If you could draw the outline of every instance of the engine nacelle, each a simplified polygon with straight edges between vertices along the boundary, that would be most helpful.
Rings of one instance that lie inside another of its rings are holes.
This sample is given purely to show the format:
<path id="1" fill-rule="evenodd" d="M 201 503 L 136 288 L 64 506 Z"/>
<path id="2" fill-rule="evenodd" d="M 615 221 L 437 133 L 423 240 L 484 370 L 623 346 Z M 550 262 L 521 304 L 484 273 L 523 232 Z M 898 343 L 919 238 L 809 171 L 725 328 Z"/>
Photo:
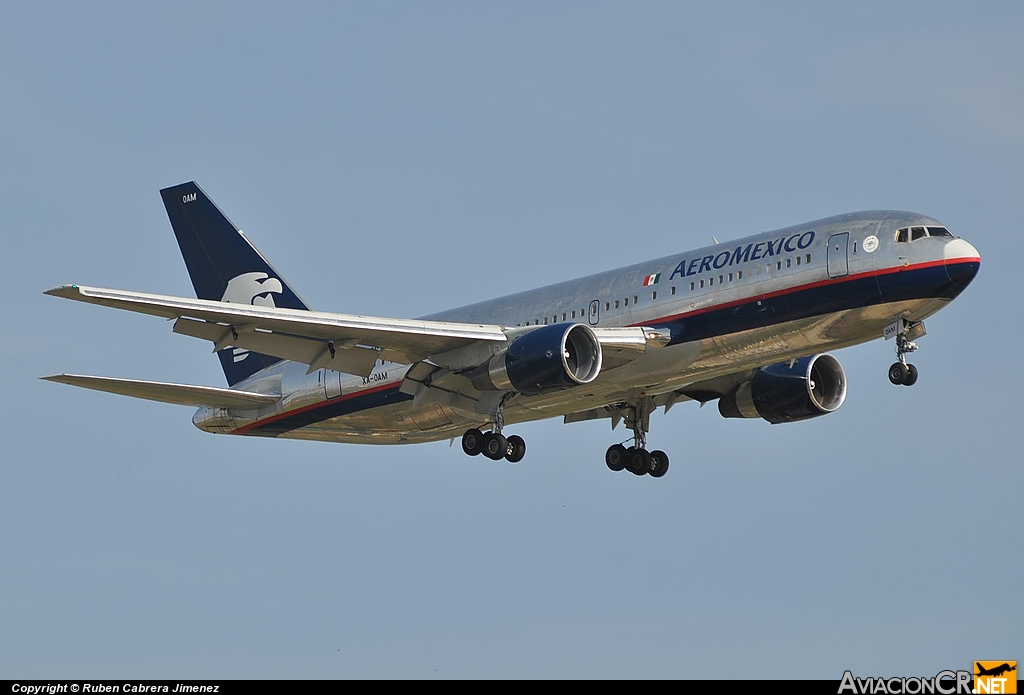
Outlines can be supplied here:
<path id="1" fill-rule="evenodd" d="M 592 382 L 599 374 L 602 363 L 601 345 L 592 329 L 583 324 L 555 324 L 538 328 L 514 339 L 505 351 L 492 357 L 474 371 L 471 378 L 475 387 L 480 390 L 513 390 L 526 395 L 536 395 Z"/>
<path id="2" fill-rule="evenodd" d="M 773 424 L 798 421 L 820 416 L 837 410 L 844 402 L 847 391 L 847 382 L 844 370 L 836 358 L 827 354 L 821 354 L 795 360 L 792 364 L 787 362 L 770 365 L 757 371 L 752 379 L 719 400 L 719 410 L 724 418 L 751 418 L 760 417 Z"/>

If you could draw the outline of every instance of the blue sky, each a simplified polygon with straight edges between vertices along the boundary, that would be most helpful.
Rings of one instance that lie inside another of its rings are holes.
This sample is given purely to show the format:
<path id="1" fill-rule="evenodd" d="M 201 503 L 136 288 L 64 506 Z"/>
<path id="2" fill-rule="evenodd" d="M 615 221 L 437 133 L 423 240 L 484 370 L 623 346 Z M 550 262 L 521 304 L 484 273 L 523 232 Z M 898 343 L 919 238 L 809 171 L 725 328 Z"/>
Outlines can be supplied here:
<path id="1" fill-rule="evenodd" d="M 0 673 L 17 678 L 466 677 L 750 678 L 927 675 L 982 659 L 1022 658 L 1022 609 L 1019 422 L 1020 269 L 1024 173 L 1024 11 L 1015 3 L 712 4 L 563 2 L 554 4 L 440 3 L 210 4 L 29 4 L 7 7 L 0 31 L 0 227 L 9 260 L 0 281 L 7 306 L 0 344 L 4 449 L 1 490 Z M 159 199 L 158 188 L 196 179 L 314 308 L 386 316 L 415 316 L 740 236 L 853 210 L 897 207 L 933 215 L 980 248 L 983 270 L 964 296 L 929 321 L 914 389 L 894 389 L 885 377 L 893 346 L 880 341 L 837 352 L 851 381 L 846 405 L 831 416 L 789 426 L 721 419 L 716 409 L 686 404 L 654 417 L 651 444 L 672 454 L 672 471 L 661 481 L 611 474 L 601 457 L 620 436 L 603 423 L 532 422 L 519 428 L 531 450 L 518 467 L 469 458 L 446 442 L 410 447 L 373 447 L 210 436 L 192 427 L 190 410 L 38 382 L 38 376 L 65 371 L 222 386 L 223 375 L 205 343 L 172 334 L 161 320 L 60 301 L 41 292 L 66 281 L 187 296 L 192 289 Z"/>

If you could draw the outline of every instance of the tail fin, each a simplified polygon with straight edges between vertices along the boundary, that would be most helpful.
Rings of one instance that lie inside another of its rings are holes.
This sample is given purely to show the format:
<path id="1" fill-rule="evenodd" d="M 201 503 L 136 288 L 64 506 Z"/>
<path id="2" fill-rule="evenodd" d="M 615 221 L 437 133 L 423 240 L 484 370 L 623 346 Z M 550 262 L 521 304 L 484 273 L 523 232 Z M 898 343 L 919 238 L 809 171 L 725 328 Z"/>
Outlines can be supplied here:
<path id="1" fill-rule="evenodd" d="M 260 253 L 194 181 L 160 190 L 160 192 L 198 299 L 306 310 L 307 306 Z M 228 348 L 217 352 L 228 383 L 232 386 L 276 362 L 278 358 L 238 349 Z"/>

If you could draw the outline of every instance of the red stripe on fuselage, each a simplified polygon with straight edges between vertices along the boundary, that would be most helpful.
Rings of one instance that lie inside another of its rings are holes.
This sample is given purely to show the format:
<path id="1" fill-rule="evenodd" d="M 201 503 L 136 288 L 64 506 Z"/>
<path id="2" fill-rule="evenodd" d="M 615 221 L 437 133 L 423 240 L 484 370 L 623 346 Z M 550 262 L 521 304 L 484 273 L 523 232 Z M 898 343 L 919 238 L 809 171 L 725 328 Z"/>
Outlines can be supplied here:
<path id="1" fill-rule="evenodd" d="M 353 399 L 360 396 L 364 396 L 399 387 L 401 382 L 391 384 L 386 384 L 367 389 L 349 393 L 335 398 L 327 399 L 298 408 L 278 413 L 262 420 L 258 420 L 234 430 L 229 434 L 243 434 L 254 429 L 280 420 L 289 417 L 316 409 L 326 405 Z"/>
<path id="2" fill-rule="evenodd" d="M 785 288 L 768 294 L 751 296 L 722 304 L 715 304 L 690 311 L 631 325 L 645 325 L 699 315 L 708 312 L 724 309 L 758 300 L 768 299 L 833 284 L 840 284 L 846 282 L 931 267 L 955 265 L 963 263 L 981 263 L 980 257 L 964 257 L 953 259 L 932 261 L 903 266 L 898 266 L 862 272 L 857 274 L 827 279 L 789 288 Z M 325 400 L 295 409 L 279 413 L 262 420 L 258 420 L 234 430 L 229 434 L 244 434 L 259 427 L 331 404 L 400 387 L 400 383 L 387 384 Z"/>
<path id="3" fill-rule="evenodd" d="M 829 285 L 839 284 L 850 281 L 864 279 L 913 270 L 923 269 L 931 267 L 955 265 L 963 263 L 980 263 L 980 257 L 965 258 L 931 261 L 910 265 L 893 267 L 870 271 L 834 278 L 830 278 L 802 285 L 786 288 L 762 295 L 754 295 L 724 303 L 711 305 L 698 309 L 630 325 L 637 326 L 689 317 L 744 304 L 751 301 L 769 299 Z"/>

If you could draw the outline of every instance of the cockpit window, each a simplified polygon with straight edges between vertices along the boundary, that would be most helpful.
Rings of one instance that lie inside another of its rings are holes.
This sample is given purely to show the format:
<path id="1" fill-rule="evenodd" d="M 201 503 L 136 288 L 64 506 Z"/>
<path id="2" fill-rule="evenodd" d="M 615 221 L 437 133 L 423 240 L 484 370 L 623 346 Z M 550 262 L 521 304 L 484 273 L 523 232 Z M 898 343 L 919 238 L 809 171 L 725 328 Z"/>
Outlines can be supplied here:
<path id="1" fill-rule="evenodd" d="M 896 243 L 904 243 L 917 240 L 928 236 L 935 237 L 947 237 L 952 238 L 953 236 L 945 227 L 906 227 L 898 230 L 896 234 Z"/>

